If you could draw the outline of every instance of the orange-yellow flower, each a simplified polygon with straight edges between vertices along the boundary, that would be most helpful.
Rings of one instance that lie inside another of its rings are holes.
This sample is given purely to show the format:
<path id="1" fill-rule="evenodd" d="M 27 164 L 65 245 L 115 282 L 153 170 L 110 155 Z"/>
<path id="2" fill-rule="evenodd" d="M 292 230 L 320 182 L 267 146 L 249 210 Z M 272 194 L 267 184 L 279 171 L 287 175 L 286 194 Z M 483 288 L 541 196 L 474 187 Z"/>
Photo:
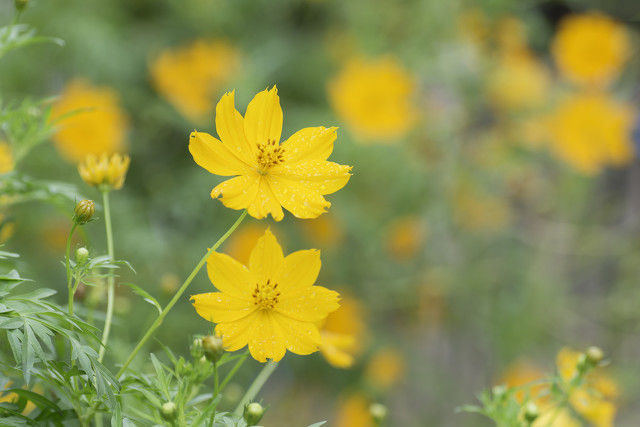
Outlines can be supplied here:
<path id="1" fill-rule="evenodd" d="M 216 107 L 216 127 L 220 140 L 206 133 L 194 131 L 190 137 L 189 149 L 196 163 L 213 174 L 234 177 L 215 187 L 210 195 L 214 198 L 220 197 L 225 206 L 234 209 L 247 209 L 250 215 L 259 219 L 271 214 L 277 222 L 283 218 L 283 207 L 299 218 L 316 218 L 332 205 L 322 196 L 339 191 L 350 178 L 350 167 L 330 162 L 326 160 L 331 153 L 336 136 L 336 128 L 312 127 L 301 129 L 280 145 L 283 117 L 275 85 L 271 90 L 265 90 L 257 94 L 249 104 L 244 119 L 234 107 L 234 92 L 225 94 Z"/>
<path id="2" fill-rule="evenodd" d="M 0 175 L 10 172 L 14 169 L 14 159 L 13 152 L 10 145 L 4 141 L 0 141 Z"/>
<path id="3" fill-rule="evenodd" d="M 362 350 L 365 332 L 365 325 L 363 317 L 363 310 L 361 304 L 356 300 L 352 298 L 342 298 L 340 308 L 327 316 L 320 329 L 322 340 L 320 347 L 320 351 L 325 358 L 332 366 L 340 368 L 349 368 L 354 364 L 356 355 Z"/>
<path id="4" fill-rule="evenodd" d="M 591 12 L 585 14 L 569 16 L 562 21 L 558 32 L 552 43 L 551 50 L 560 72 L 569 80 L 578 84 L 600 84 L 607 83 L 617 76 L 630 54 L 630 41 L 625 27 L 599 12 Z"/>
<path id="5" fill-rule="evenodd" d="M 124 151 L 128 119 L 119 104 L 117 93 L 111 88 L 94 86 L 82 79 L 77 79 L 70 82 L 63 90 L 52 110 L 52 119 L 59 119 L 58 129 L 52 138 L 56 147 L 63 157 L 70 162 L 77 164 L 90 154 L 97 156 L 105 152 L 109 154 Z"/>
<path id="6" fill-rule="evenodd" d="M 319 250 L 304 250 L 295 252 L 285 257 L 274 235 L 267 229 L 252 251 L 248 268 L 227 255 L 213 252 L 207 263 L 209 277 L 219 292 L 192 295 L 191 299 L 198 314 L 207 320 L 216 323 L 215 333 L 222 337 L 227 351 L 234 351 L 248 345 L 252 357 L 261 362 L 281 360 L 287 350 L 302 356 L 317 351 L 322 341 L 316 324 L 338 308 L 339 293 L 314 285 L 321 266 Z"/>
<path id="7" fill-rule="evenodd" d="M 341 400 L 337 412 L 335 422 L 335 427 L 374 427 L 374 420 L 369 409 L 371 404 L 370 400 L 361 394 L 353 394 Z"/>
<path id="8" fill-rule="evenodd" d="M 98 158 L 93 155 L 88 155 L 83 163 L 78 166 L 79 173 L 82 179 L 89 185 L 101 188 L 106 188 L 110 190 L 116 190 L 122 188 L 129 165 L 130 159 L 128 155 L 123 155 L 115 154 L 109 157 L 105 152 Z"/>
<path id="9" fill-rule="evenodd" d="M 195 40 L 189 44 L 161 52 L 158 57 L 154 59 L 150 66 L 150 71 L 155 88 L 164 97 L 183 115 L 194 122 L 201 123 L 213 110 L 213 97 L 238 69 L 239 61 L 239 54 L 233 46 L 226 42 L 218 40 L 207 41 L 203 40 Z"/>
<path id="10" fill-rule="evenodd" d="M 371 384 L 382 389 L 387 389 L 396 383 L 405 374 L 406 366 L 403 356 L 396 350 L 392 348 L 385 348 L 377 352 L 368 363 L 365 371 L 365 375 Z"/>

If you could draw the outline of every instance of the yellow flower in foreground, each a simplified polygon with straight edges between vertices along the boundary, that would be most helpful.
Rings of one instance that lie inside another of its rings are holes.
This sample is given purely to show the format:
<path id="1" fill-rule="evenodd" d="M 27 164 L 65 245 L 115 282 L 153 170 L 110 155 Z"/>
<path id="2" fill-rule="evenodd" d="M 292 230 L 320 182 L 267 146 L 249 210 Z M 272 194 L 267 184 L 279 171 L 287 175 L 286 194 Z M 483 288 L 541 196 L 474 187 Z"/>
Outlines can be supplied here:
<path id="1" fill-rule="evenodd" d="M 582 384 L 571 392 L 569 401 L 573 409 L 593 425 L 597 427 L 612 427 L 615 416 L 616 408 L 613 400 L 617 398 L 619 394 L 618 388 L 615 382 L 596 368 L 596 370 L 588 371 Z M 558 353 L 556 362 L 560 376 L 567 383 L 578 374 L 578 363 L 581 353 L 568 348 L 564 348 Z"/>
<path id="2" fill-rule="evenodd" d="M 548 120 L 551 148 L 555 155 L 579 171 L 586 174 L 596 174 L 607 165 L 620 166 L 626 164 L 633 159 L 633 148 L 631 137 L 633 126 L 633 112 L 630 106 L 619 103 L 606 94 L 592 93 L 584 93 L 571 96 L 563 101 L 552 114 Z"/>
<path id="3" fill-rule="evenodd" d="M 14 159 L 13 152 L 10 145 L 4 141 L 0 141 L 0 174 L 4 174 L 10 172 L 14 169 Z"/>
<path id="4" fill-rule="evenodd" d="M 322 196 L 339 191 L 350 178 L 350 167 L 330 162 L 326 160 L 331 153 L 336 136 L 336 128 L 312 127 L 301 129 L 280 145 L 283 117 L 275 85 L 271 90 L 265 90 L 257 94 L 249 104 L 244 119 L 235 108 L 233 91 L 224 95 L 216 108 L 216 126 L 220 141 L 207 133 L 193 131 L 190 137 L 189 149 L 196 163 L 213 174 L 225 176 L 237 176 L 215 187 L 210 195 L 214 198 L 220 197 L 225 206 L 234 209 L 247 209 L 251 216 L 260 219 L 270 214 L 277 222 L 283 218 L 282 206 L 298 218 L 316 218 L 332 205 Z"/>
<path id="5" fill-rule="evenodd" d="M 595 12 L 585 14 L 569 16 L 562 21 L 551 48 L 553 56 L 561 73 L 568 79 L 578 84 L 593 83 L 598 84 L 607 83 L 617 76 L 630 54 L 630 41 L 625 27 L 605 15 Z"/>
<path id="6" fill-rule="evenodd" d="M 235 351 L 247 345 L 253 358 L 261 362 L 281 360 L 287 349 L 295 354 L 305 355 L 317 351 L 322 340 L 316 324 L 338 308 L 339 294 L 314 284 L 321 266 L 319 250 L 306 250 L 294 252 L 285 258 L 275 236 L 267 229 L 253 250 L 247 268 L 226 254 L 214 253 L 209 257 L 207 266 L 210 280 L 220 292 L 193 295 L 191 299 L 198 314 L 207 320 L 216 323 L 215 333 L 222 337 L 227 351 Z"/>
<path id="7" fill-rule="evenodd" d="M 213 97 L 218 91 L 233 75 L 238 69 L 239 57 L 238 53 L 233 46 L 223 41 L 213 41 L 197 40 L 187 45 L 163 51 L 150 65 L 150 71 L 155 88 L 164 97 L 184 116 L 197 123 L 206 118 L 213 110 Z"/>
<path id="8" fill-rule="evenodd" d="M 340 368 L 348 368 L 352 366 L 355 361 L 355 356 L 361 352 L 363 344 L 365 332 L 365 327 L 363 310 L 361 305 L 356 299 L 346 297 L 341 300 L 339 309 L 328 315 L 320 330 L 322 341 L 320 348 L 321 353 L 332 366 Z"/>
<path id="9" fill-rule="evenodd" d="M 384 57 L 369 61 L 355 59 L 347 63 L 345 67 L 328 85 L 329 98 L 337 114 L 357 137 L 364 141 L 390 142 L 406 134 L 414 124 L 418 113 L 412 102 L 412 98 L 416 85 L 414 78 L 392 57 Z"/>
<path id="10" fill-rule="evenodd" d="M 63 90 L 52 110 L 52 120 L 60 119 L 57 131 L 52 138 L 57 149 L 65 159 L 73 163 L 80 163 L 88 154 L 99 155 L 105 152 L 111 154 L 125 150 L 125 137 L 128 119 L 120 107 L 117 94 L 113 89 L 106 87 L 96 87 L 81 79 L 77 79 L 68 84 Z"/>
<path id="11" fill-rule="evenodd" d="M 83 163 L 78 166 L 78 170 L 81 177 L 88 185 L 97 187 L 101 189 L 104 188 L 116 190 L 122 188 L 128 168 L 130 163 L 130 159 L 128 155 L 123 155 L 115 154 L 109 157 L 104 152 L 99 159 L 92 155 L 88 155 Z"/>

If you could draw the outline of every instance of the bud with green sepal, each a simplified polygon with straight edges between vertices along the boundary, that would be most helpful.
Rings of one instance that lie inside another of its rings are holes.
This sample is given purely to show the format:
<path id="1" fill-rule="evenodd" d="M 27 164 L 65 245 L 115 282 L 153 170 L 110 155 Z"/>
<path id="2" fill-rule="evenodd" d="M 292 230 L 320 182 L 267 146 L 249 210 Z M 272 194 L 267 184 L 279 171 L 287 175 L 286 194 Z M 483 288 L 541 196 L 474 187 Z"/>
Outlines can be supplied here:
<path id="1" fill-rule="evenodd" d="M 75 209 L 74 208 L 73 221 L 78 225 L 83 225 L 89 222 L 92 218 L 95 212 L 95 204 L 92 200 L 88 200 L 84 199 L 77 203 Z"/>
<path id="2" fill-rule="evenodd" d="M 248 426 L 254 426 L 258 424 L 262 418 L 266 410 L 260 403 L 255 402 L 251 402 L 246 405 L 245 406 L 243 414 L 243 418 L 246 422 Z"/>
<path id="3" fill-rule="evenodd" d="M 76 248 L 75 257 L 76 266 L 82 266 L 87 261 L 89 254 L 88 250 L 84 247 L 81 247 L 77 249 Z"/>
<path id="4" fill-rule="evenodd" d="M 176 419 L 177 417 L 178 412 L 178 408 L 175 402 L 171 401 L 168 401 L 163 404 L 160 411 L 163 418 L 168 421 L 172 421 Z"/>
<path id="5" fill-rule="evenodd" d="M 213 335 L 209 335 L 202 339 L 202 347 L 204 351 L 204 354 L 207 359 L 212 362 L 217 362 L 221 358 L 224 353 L 224 348 L 222 338 L 218 336 Z"/>

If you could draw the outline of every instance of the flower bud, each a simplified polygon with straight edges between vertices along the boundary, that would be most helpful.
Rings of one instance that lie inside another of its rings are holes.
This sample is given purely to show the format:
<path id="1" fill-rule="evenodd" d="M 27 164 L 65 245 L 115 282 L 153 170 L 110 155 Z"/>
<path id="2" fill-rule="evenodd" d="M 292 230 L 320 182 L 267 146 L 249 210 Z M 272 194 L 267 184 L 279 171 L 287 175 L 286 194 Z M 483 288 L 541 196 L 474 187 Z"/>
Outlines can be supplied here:
<path id="1" fill-rule="evenodd" d="M 73 218 L 74 222 L 78 225 L 83 225 L 89 222 L 93 216 L 95 209 L 95 205 L 93 201 L 84 199 L 78 202 L 74 210 Z"/>
<path id="2" fill-rule="evenodd" d="M 88 258 L 89 252 L 85 247 L 81 247 L 75 250 L 75 259 L 76 265 L 80 266 L 84 264 L 87 260 Z"/>
<path id="3" fill-rule="evenodd" d="M 538 406 L 534 403 L 533 402 L 529 402 L 525 407 L 524 414 L 523 414 L 525 421 L 529 424 L 533 423 L 539 416 L 540 414 Z"/>
<path id="4" fill-rule="evenodd" d="M 258 424 L 266 411 L 260 403 L 254 402 L 246 404 L 244 410 L 243 417 L 246 422 L 248 426 L 254 426 Z"/>
<path id="5" fill-rule="evenodd" d="M 373 419 L 377 425 L 381 425 L 386 420 L 388 413 L 387 407 L 379 403 L 374 403 L 369 407 L 369 411 Z"/>
<path id="6" fill-rule="evenodd" d="M 213 362 L 217 362 L 221 358 L 224 353 L 224 348 L 222 338 L 218 336 L 210 335 L 202 338 L 202 347 L 204 351 L 204 354 L 209 361 Z"/>
<path id="7" fill-rule="evenodd" d="M 25 9 L 27 5 L 29 0 L 14 0 L 14 3 L 16 10 L 21 11 Z"/>
<path id="8" fill-rule="evenodd" d="M 168 401 L 163 404 L 161 408 L 161 414 L 164 419 L 168 421 L 171 421 L 176 419 L 178 410 L 177 404 L 171 401 Z"/>
<path id="9" fill-rule="evenodd" d="M 493 395 L 495 400 L 502 400 L 505 396 L 507 391 L 507 387 L 504 385 L 497 385 L 492 388 L 492 393 Z"/>
<path id="10" fill-rule="evenodd" d="M 592 346 L 585 351 L 585 353 L 587 362 L 594 366 L 596 366 L 603 360 L 604 356 L 603 350 L 598 347 Z"/>

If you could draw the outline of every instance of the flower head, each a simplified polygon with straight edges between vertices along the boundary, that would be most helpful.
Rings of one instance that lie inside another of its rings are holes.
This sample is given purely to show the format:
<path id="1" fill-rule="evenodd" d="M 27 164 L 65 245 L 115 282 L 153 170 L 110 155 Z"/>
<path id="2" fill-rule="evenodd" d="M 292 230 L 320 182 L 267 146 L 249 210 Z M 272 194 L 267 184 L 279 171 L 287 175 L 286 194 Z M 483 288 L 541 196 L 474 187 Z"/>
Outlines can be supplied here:
<path id="1" fill-rule="evenodd" d="M 116 190 L 122 188 L 129 165 L 130 159 L 128 155 L 123 155 L 115 154 L 109 157 L 104 153 L 98 158 L 93 155 L 88 155 L 83 163 L 78 166 L 78 170 L 81 177 L 87 184 L 96 187 Z"/>
<path id="2" fill-rule="evenodd" d="M 125 138 L 128 121 L 127 117 L 120 107 L 117 94 L 113 89 L 106 87 L 97 87 L 79 78 L 69 83 L 63 90 L 58 101 L 53 105 L 52 119 L 62 119 L 59 128 L 52 138 L 56 147 L 63 157 L 73 163 L 80 163 L 88 154 L 99 155 L 105 152 L 109 154 L 125 150 Z"/>
<path id="3" fill-rule="evenodd" d="M 320 330 L 322 338 L 322 343 L 319 348 L 322 354 L 331 365 L 338 368 L 349 368 L 354 364 L 355 358 L 362 350 L 362 344 L 365 339 L 366 329 L 363 317 L 363 310 L 361 304 L 356 300 L 352 298 L 342 298 L 340 308 L 328 315 L 321 325 Z"/>
<path id="4" fill-rule="evenodd" d="M 190 137 L 189 149 L 196 163 L 210 172 L 221 176 L 236 176 L 213 188 L 211 195 L 214 199 L 220 197 L 224 205 L 233 209 L 247 209 L 250 215 L 259 219 L 271 214 L 277 222 L 283 218 L 283 207 L 299 218 L 314 218 L 322 214 L 331 204 L 322 196 L 339 191 L 350 178 L 350 167 L 330 162 L 326 160 L 331 153 L 336 136 L 336 128 L 312 127 L 300 130 L 280 144 L 283 118 L 276 87 L 257 94 L 249 104 L 244 119 L 234 107 L 234 92 L 225 94 L 216 107 L 216 127 L 220 140 L 206 133 L 194 131 Z"/>
<path id="5" fill-rule="evenodd" d="M 562 21 L 558 32 L 552 44 L 552 53 L 560 72 L 569 80 L 578 84 L 598 84 L 607 83 L 617 76 L 630 54 L 630 41 L 625 27 L 605 15 L 595 12 L 569 16 Z"/>
<path id="6" fill-rule="evenodd" d="M 220 292 L 193 295 L 191 299 L 198 314 L 207 320 L 216 323 L 215 333 L 222 338 L 227 351 L 235 351 L 247 345 L 253 358 L 261 362 L 271 359 L 275 361 L 281 360 L 287 350 L 297 354 L 304 355 L 315 352 L 321 343 L 321 337 L 316 324 L 338 308 L 339 294 L 323 287 L 313 285 L 320 270 L 320 259 L 318 250 L 297 251 L 285 257 L 274 235 L 267 229 L 252 251 L 248 268 L 244 266 L 229 256 L 215 252 L 209 257 L 207 266 L 210 280 Z"/>

